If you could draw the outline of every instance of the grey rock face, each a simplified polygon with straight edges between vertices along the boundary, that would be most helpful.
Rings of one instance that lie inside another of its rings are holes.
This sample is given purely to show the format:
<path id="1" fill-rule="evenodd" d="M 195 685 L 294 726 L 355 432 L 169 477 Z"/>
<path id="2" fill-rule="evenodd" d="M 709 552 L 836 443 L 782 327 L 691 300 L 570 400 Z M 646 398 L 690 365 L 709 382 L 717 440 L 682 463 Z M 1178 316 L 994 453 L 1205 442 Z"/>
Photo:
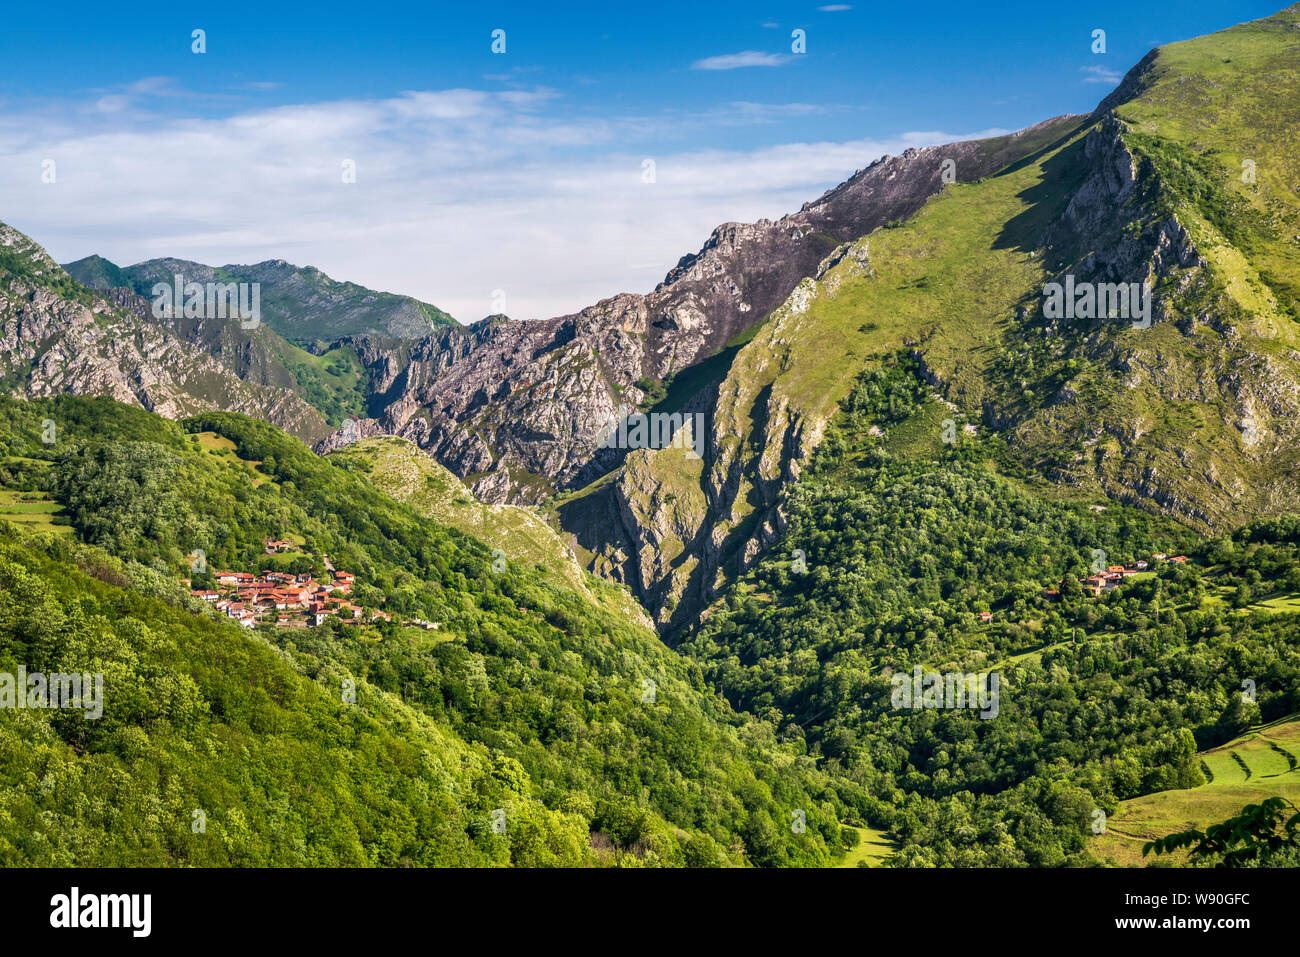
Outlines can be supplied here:
<path id="1" fill-rule="evenodd" d="M 287 389 L 242 380 L 220 361 L 153 320 L 146 301 L 124 289 L 106 299 L 85 291 L 68 293 L 67 276 L 39 246 L 13 228 L 0 224 L 0 248 L 16 254 L 17 271 L 0 272 L 0 368 L 7 379 L 18 384 L 11 392 L 24 397 L 47 397 L 63 393 L 106 396 L 174 419 L 217 408 L 260 417 L 304 438 L 313 439 L 325 431 L 323 419 L 299 395 Z"/>
<path id="2" fill-rule="evenodd" d="M 619 406 L 634 407 L 646 397 L 638 382 L 663 381 L 717 353 L 729 340 L 765 318 L 838 247 L 888 222 L 909 216 L 948 182 L 978 179 L 1051 142 L 1078 126 L 1079 117 L 1060 117 L 1008 137 L 907 151 L 899 157 L 883 157 L 802 209 L 779 220 L 719 225 L 699 252 L 683 257 L 651 294 L 617 294 L 575 314 L 542 321 L 514 322 L 496 316 L 464 329 L 441 329 L 411 344 L 396 345 L 371 338 L 357 341 L 375 385 L 374 417 L 387 432 L 409 438 L 494 501 L 538 502 L 553 492 L 584 486 L 612 465 L 597 449 L 616 419 Z M 490 470 L 498 477 L 483 483 L 480 476 Z"/>

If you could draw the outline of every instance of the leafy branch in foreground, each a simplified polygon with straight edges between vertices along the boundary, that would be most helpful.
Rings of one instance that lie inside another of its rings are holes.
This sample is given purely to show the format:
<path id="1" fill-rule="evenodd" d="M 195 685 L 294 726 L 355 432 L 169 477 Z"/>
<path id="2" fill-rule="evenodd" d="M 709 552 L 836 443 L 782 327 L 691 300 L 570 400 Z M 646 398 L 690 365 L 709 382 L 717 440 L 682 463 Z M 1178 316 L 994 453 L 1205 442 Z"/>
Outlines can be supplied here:
<path id="1" fill-rule="evenodd" d="M 1300 810 L 1291 802 L 1279 797 L 1271 797 L 1258 804 L 1246 805 L 1239 815 L 1201 831 L 1194 828 L 1143 844 L 1143 857 L 1152 851 L 1159 855 L 1190 847 L 1190 856 L 1193 862 L 1216 861 L 1216 867 L 1238 867 L 1273 864 L 1282 855 L 1300 848 Z M 1287 808 L 1296 813 L 1286 818 Z"/>

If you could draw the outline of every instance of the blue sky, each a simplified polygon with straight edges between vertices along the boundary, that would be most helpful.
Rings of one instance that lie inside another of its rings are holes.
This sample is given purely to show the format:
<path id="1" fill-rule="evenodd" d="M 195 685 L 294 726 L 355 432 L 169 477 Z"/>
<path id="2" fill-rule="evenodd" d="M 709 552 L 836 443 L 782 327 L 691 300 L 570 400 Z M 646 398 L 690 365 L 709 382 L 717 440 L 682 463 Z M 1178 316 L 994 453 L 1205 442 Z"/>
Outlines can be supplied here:
<path id="1" fill-rule="evenodd" d="M 259 4 L 80 4 L 12 6 L 0 41 L 0 219 L 25 230 L 63 262 L 96 251 L 124 264 L 165 254 L 221 263 L 276 258 L 318 265 L 336 277 L 421 296 L 469 321 L 489 312 L 492 293 L 504 289 L 509 313 L 524 319 L 574 310 L 603 296 L 652 288 L 681 254 L 697 249 L 717 223 L 787 213 L 888 151 L 1026 126 L 1059 113 L 1089 111 L 1149 48 L 1275 13 L 1279 0 L 1159 3 L 999 4 L 995 14 L 975 3 L 794 3 L 540 4 L 313 3 L 309 12 Z M 337 170 L 348 160 L 357 166 L 356 183 L 343 184 Z M 206 31 L 206 54 L 191 52 L 193 29 Z M 491 53 L 492 30 L 505 29 L 505 54 Z M 806 54 L 791 52 L 794 29 L 806 31 Z M 1106 30 L 1106 53 L 1091 52 L 1094 29 Z M 40 182 L 45 161 L 55 162 L 56 182 Z M 640 175 L 646 158 L 655 162 L 654 184 Z"/>

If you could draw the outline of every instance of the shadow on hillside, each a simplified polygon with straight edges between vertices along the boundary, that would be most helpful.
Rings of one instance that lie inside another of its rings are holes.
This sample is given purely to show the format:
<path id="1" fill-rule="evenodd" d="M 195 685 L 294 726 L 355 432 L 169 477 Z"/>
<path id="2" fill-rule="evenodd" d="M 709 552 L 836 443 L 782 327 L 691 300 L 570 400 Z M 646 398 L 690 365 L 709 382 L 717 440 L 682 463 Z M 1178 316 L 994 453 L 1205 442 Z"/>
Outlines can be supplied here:
<path id="1" fill-rule="evenodd" d="M 1069 261 L 1069 250 L 1054 248 L 1048 245 L 1049 228 L 1062 215 L 1074 193 L 1086 177 L 1088 170 L 1083 154 L 1083 139 L 1079 139 L 1060 149 L 1060 141 L 1027 162 L 1035 161 L 1055 149 L 1061 150 L 1042 163 L 1043 175 L 1036 183 L 1017 195 L 1028 208 L 1006 222 L 992 246 L 997 249 L 1012 249 L 1023 253 L 1040 252 L 1043 257 L 1042 267 L 1051 275 L 1066 267 Z"/>

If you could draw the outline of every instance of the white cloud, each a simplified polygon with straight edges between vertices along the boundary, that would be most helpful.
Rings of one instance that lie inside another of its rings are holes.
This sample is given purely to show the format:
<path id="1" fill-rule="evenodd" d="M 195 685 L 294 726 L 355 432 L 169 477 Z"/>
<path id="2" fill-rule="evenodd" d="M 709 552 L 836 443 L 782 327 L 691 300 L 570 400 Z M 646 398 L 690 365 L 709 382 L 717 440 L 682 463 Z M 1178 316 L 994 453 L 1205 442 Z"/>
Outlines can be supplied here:
<path id="1" fill-rule="evenodd" d="M 78 102 L 0 113 L 0 219 L 29 234 L 63 262 L 97 252 L 122 265 L 167 255 L 219 264 L 281 258 L 375 288 L 416 295 L 469 322 L 490 313 L 492 290 L 505 289 L 509 314 L 520 319 L 564 314 L 621 291 L 648 292 L 684 253 L 695 252 L 718 223 L 781 217 L 883 154 L 961 137 L 941 132 L 907 133 L 885 139 L 785 144 L 749 149 L 686 149 L 691 130 L 707 124 L 764 122 L 817 109 L 804 104 L 736 103 L 695 114 L 676 112 L 647 117 L 591 118 L 542 112 L 560 98 L 546 89 L 495 92 L 461 89 L 409 92 L 394 97 L 251 109 L 220 118 L 167 117 L 134 105 L 106 115 L 94 107 L 102 92 Z M 57 162 L 57 183 L 41 183 L 42 159 Z M 342 162 L 356 162 L 357 183 L 342 183 Z M 642 162 L 655 160 L 655 183 L 642 182 Z"/>
<path id="2" fill-rule="evenodd" d="M 832 4 L 830 5 L 819 6 L 817 9 L 821 12 L 841 12 L 848 11 L 852 9 L 851 5 L 845 4 Z"/>
<path id="3" fill-rule="evenodd" d="M 744 51 L 738 53 L 713 56 L 695 61 L 692 65 L 691 69 L 721 71 L 751 67 L 775 67 L 782 66 L 791 61 L 792 57 L 787 55 L 755 51 Z"/>
<path id="4" fill-rule="evenodd" d="M 1118 82 L 1122 77 L 1120 73 L 1112 69 L 1102 66 L 1089 66 L 1085 67 L 1081 67 L 1081 71 L 1087 74 L 1084 78 L 1084 82 L 1091 83 L 1102 83 L 1113 84 Z"/>

